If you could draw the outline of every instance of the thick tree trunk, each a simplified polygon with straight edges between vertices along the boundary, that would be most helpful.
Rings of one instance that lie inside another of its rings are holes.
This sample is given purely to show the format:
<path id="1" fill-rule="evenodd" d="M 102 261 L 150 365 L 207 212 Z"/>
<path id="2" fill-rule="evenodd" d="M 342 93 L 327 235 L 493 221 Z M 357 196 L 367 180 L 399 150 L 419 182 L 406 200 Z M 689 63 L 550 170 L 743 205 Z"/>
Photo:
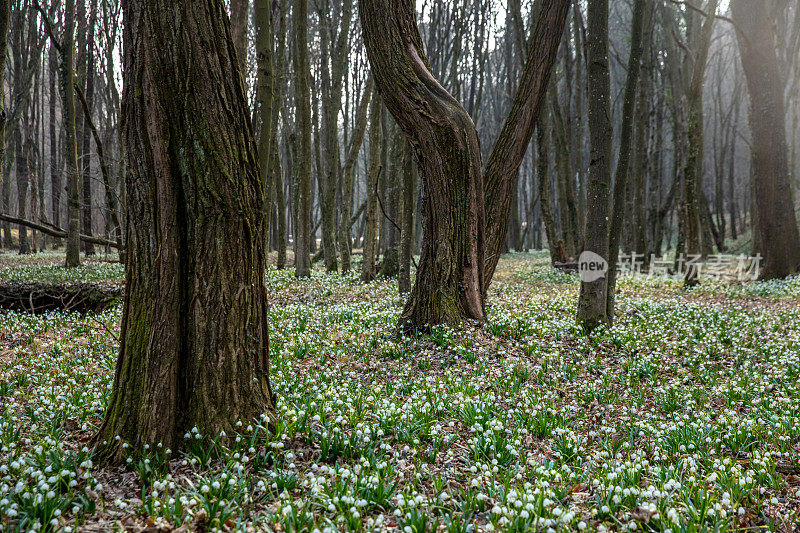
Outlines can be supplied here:
<path id="1" fill-rule="evenodd" d="M 608 21 L 608 0 L 595 0 L 589 4 L 587 20 L 587 45 L 588 121 L 590 137 L 590 162 L 587 192 L 587 209 L 584 250 L 596 254 L 605 261 L 609 261 L 609 229 L 611 189 L 612 129 L 610 119 L 610 87 Z M 606 301 L 607 276 L 603 275 L 599 279 L 582 282 L 578 305 L 577 320 L 588 331 L 608 320 Z"/>
<path id="2" fill-rule="evenodd" d="M 512 192 L 516 186 L 519 166 L 527 150 L 547 91 L 551 70 L 556 58 L 568 12 L 571 4 L 570 0 L 542 0 L 527 46 L 525 67 L 512 103 L 510 111 L 486 164 L 485 171 L 486 248 L 487 262 L 484 273 L 483 288 L 487 290 L 495 270 L 507 232 Z"/>
<path id="3" fill-rule="evenodd" d="M 750 118 L 752 161 L 751 165 L 755 184 L 754 191 L 760 248 L 764 261 L 761 275 L 763 279 L 783 278 L 800 270 L 800 237 L 794 208 L 793 195 L 788 166 L 785 125 L 784 87 L 774 44 L 773 25 L 766 10 L 749 0 L 733 0 L 731 6 L 734 19 L 737 24 L 737 37 L 744 71 L 750 97 Z"/>
<path id="4" fill-rule="evenodd" d="M 292 18 L 295 37 L 295 50 L 293 55 L 295 59 L 295 98 L 300 140 L 298 159 L 295 163 L 298 171 L 298 201 L 294 206 L 297 212 L 297 223 L 295 231 L 295 275 L 299 278 L 310 277 L 311 267 L 312 232 L 311 211 L 313 206 L 311 179 L 312 139 L 310 73 L 308 42 L 308 0 L 295 0 Z"/>
<path id="5" fill-rule="evenodd" d="M 376 85 L 386 105 L 409 140 L 423 184 L 423 245 L 416 282 L 401 317 L 400 326 L 403 330 L 424 330 L 439 324 L 458 326 L 466 319 L 484 320 L 484 275 L 485 247 L 484 194 L 479 143 L 474 124 L 464 109 L 436 80 L 426 59 L 414 14 L 414 3 L 408 0 L 362 0 L 359 4 L 364 40 Z"/>
<path id="6" fill-rule="evenodd" d="M 255 141 L 243 88 L 237 76 L 236 55 L 223 2 L 177 2 L 173 0 L 124 0 L 124 52 L 123 137 L 126 148 L 128 209 L 125 299 L 120 348 L 113 390 L 101 429 L 95 438 L 102 461 L 124 460 L 123 441 L 135 446 L 163 444 L 165 448 L 180 449 L 184 433 L 194 427 L 209 437 L 236 431 L 236 423 L 268 416 L 273 404 L 268 378 L 267 298 L 263 275 L 265 269 L 263 188 L 259 178 Z M 187 92 L 184 88 L 186 78 L 194 81 L 194 90 Z"/>

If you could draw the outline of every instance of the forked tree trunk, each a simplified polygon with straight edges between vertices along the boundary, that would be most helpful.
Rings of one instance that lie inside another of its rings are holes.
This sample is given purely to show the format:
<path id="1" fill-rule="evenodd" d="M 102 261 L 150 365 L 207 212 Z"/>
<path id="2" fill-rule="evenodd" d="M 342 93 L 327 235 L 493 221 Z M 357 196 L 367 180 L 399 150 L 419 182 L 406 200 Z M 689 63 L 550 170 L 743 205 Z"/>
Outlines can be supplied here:
<path id="1" fill-rule="evenodd" d="M 758 231 L 760 236 L 760 250 L 764 259 L 762 279 L 783 278 L 800 270 L 800 238 L 795 214 L 792 189 L 789 175 L 785 127 L 784 90 L 774 43 L 773 27 L 766 10 L 750 0 L 734 0 L 731 7 L 734 19 L 737 23 L 737 37 L 750 99 L 750 125 L 752 140 L 752 172 L 755 184 L 754 189 Z"/>
<path id="2" fill-rule="evenodd" d="M 376 85 L 387 107 L 408 139 L 423 183 L 423 243 L 417 278 L 400 320 L 402 330 L 424 330 L 439 324 L 458 326 L 466 319 L 484 320 L 484 275 L 485 247 L 484 194 L 479 143 L 474 124 L 465 110 L 436 80 L 427 61 L 415 19 L 415 4 L 409 0 L 362 0 L 359 4 L 364 40 Z"/>
<path id="3" fill-rule="evenodd" d="M 196 426 L 203 435 L 215 436 L 223 430 L 232 434 L 238 421 L 248 421 L 269 414 L 273 404 L 268 377 L 267 297 L 264 282 L 265 256 L 263 233 L 265 226 L 262 184 L 259 178 L 255 141 L 244 92 L 237 74 L 236 56 L 223 1 L 189 2 L 182 0 L 124 0 L 124 56 L 123 135 L 127 165 L 127 239 L 125 299 L 120 349 L 112 393 L 101 429 L 95 438 L 101 461 L 124 460 L 123 441 L 135 446 L 163 444 L 165 448 L 180 449 L 186 431 Z M 194 81 L 192 91 L 184 89 L 187 78 Z"/>

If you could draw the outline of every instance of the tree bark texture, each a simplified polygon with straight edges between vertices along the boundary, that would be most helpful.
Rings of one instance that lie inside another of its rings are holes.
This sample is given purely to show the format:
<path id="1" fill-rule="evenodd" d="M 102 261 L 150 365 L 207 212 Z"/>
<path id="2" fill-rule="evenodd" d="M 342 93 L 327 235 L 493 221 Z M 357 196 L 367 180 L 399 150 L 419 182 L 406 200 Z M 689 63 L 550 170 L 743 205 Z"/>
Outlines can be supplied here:
<path id="1" fill-rule="evenodd" d="M 224 1 L 124 0 L 124 52 L 123 134 L 127 167 L 126 282 L 120 349 L 111 397 L 101 428 L 95 438 L 102 460 L 114 462 L 125 459 L 121 443 L 181 448 L 184 433 L 194 427 L 209 436 L 234 431 L 237 420 L 246 422 L 269 412 L 273 403 L 268 377 L 267 297 L 264 282 L 264 192 L 259 177 L 254 135 L 243 88 L 237 76 L 236 56 Z"/>

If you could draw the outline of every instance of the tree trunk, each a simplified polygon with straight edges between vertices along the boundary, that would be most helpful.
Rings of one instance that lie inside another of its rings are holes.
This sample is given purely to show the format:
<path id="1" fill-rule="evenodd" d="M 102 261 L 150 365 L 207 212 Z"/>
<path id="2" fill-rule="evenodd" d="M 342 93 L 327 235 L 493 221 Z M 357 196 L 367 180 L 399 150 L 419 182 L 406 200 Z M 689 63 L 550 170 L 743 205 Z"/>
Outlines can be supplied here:
<path id="1" fill-rule="evenodd" d="M 231 29 L 237 60 L 240 76 L 246 88 L 247 85 L 247 66 L 248 34 L 250 11 L 250 0 L 230 0 L 230 13 Z M 258 3 L 262 0 L 254 0 Z M 270 3 L 272 0 L 265 0 Z"/>
<path id="2" fill-rule="evenodd" d="M 402 220 L 398 282 L 399 286 L 399 293 L 404 294 L 411 291 L 411 264 L 412 260 L 415 204 L 417 195 L 415 169 L 409 144 L 405 142 L 404 147 Z"/>
<path id="3" fill-rule="evenodd" d="M 688 150 L 684 172 L 684 212 L 685 252 L 688 258 L 701 254 L 700 229 L 700 187 L 702 186 L 704 142 L 703 88 L 708 54 L 718 0 L 710 0 L 706 6 L 706 12 L 711 15 L 704 20 L 699 36 L 690 85 L 687 94 L 688 122 L 687 138 Z M 686 268 L 685 285 L 692 286 L 699 282 L 697 268 Z"/>
<path id="4" fill-rule="evenodd" d="M 272 181 L 275 175 L 271 166 L 272 144 L 276 122 L 273 118 L 273 103 L 276 84 L 273 71 L 272 30 L 272 0 L 255 0 L 255 11 L 254 22 L 256 30 L 257 82 L 257 116 L 259 174 L 264 190 L 265 217 L 267 225 L 263 236 L 265 250 L 269 251 L 269 223 L 271 219 L 272 195 L 274 189 Z M 239 53 L 237 49 L 237 58 Z"/>
<path id="5" fill-rule="evenodd" d="M 295 91 L 296 108 L 299 126 L 299 154 L 296 163 L 298 174 L 298 202 L 294 205 L 297 212 L 297 224 L 295 233 L 296 277 L 303 278 L 311 277 L 311 250 L 312 228 L 311 218 L 312 212 L 311 179 L 312 138 L 310 76 L 308 41 L 308 0 L 294 0 L 293 22 L 295 38 Z"/>
<path id="6" fill-rule="evenodd" d="M 473 122 L 461 105 L 442 87 L 433 75 L 425 55 L 415 19 L 413 2 L 406 0 L 362 0 L 359 4 L 364 40 L 376 85 L 386 105 L 410 142 L 423 184 L 423 245 L 416 282 L 400 319 L 402 330 L 425 330 L 440 323 L 458 327 L 465 319 L 483 320 L 485 316 L 484 303 L 485 232 L 483 186 L 479 142 Z"/>
<path id="7" fill-rule="evenodd" d="M 58 150 L 58 138 L 56 134 L 56 78 L 58 74 L 58 53 L 55 46 L 52 43 L 49 52 L 49 80 L 50 84 L 49 113 L 50 161 L 50 171 L 52 214 L 51 219 L 54 225 L 61 226 L 61 208 L 62 182 L 61 174 L 63 167 Z M 53 242 L 54 247 L 60 246 L 60 240 L 56 238 Z"/>
<path id="8" fill-rule="evenodd" d="M 755 185 L 754 190 L 758 231 L 760 238 L 760 250 L 764 259 L 761 279 L 783 278 L 800 270 L 800 241 L 788 166 L 785 125 L 784 86 L 774 44 L 773 25 L 768 16 L 767 10 L 748 0 L 733 0 L 731 6 L 734 19 L 737 24 L 737 37 L 744 71 L 750 97 L 751 162 Z"/>
<path id="9" fill-rule="evenodd" d="M 236 431 L 236 423 L 267 417 L 274 404 L 268 378 L 267 294 L 264 284 L 265 257 L 263 188 L 259 178 L 256 146 L 243 87 L 237 76 L 236 56 L 223 2 L 190 3 L 171 0 L 124 0 L 124 52 L 123 137 L 126 148 L 128 207 L 125 302 L 122 323 L 121 344 L 111 397 L 101 428 L 95 438 L 101 461 L 118 462 L 127 456 L 121 444 L 127 441 L 136 449 L 146 444 L 181 449 L 184 433 L 195 427 L 209 438 Z M 187 78 L 193 80 L 195 89 L 187 93 L 183 88 Z"/>
<path id="10" fill-rule="evenodd" d="M 372 98 L 370 106 L 369 161 L 369 167 L 367 179 L 367 197 L 365 211 L 365 232 L 362 250 L 362 267 L 360 277 L 362 282 L 372 281 L 376 276 L 375 261 L 377 242 L 377 188 L 379 176 L 381 169 L 380 165 L 382 137 L 382 102 L 376 93 Z"/>
<path id="11" fill-rule="evenodd" d="M 91 234 L 93 225 L 92 208 L 91 145 L 90 116 L 81 115 L 82 119 L 82 138 L 81 142 L 82 148 L 81 158 L 82 168 L 82 193 L 83 209 L 82 228 L 85 233 Z M 85 93 L 85 98 L 90 115 L 93 109 L 95 78 L 95 60 L 94 47 L 97 6 L 97 0 L 90 0 L 90 9 L 89 22 L 86 40 Z M 94 246 L 90 243 L 84 243 L 84 253 L 88 256 L 95 255 Z"/>
<path id="12" fill-rule="evenodd" d="M 645 46 L 649 47 L 649 38 L 645 44 L 643 37 L 645 23 L 649 26 L 652 15 L 652 8 L 650 2 L 634 2 L 631 41 L 623 105 L 619 153 L 614 183 L 608 243 L 608 251 L 609 255 L 606 291 L 603 297 L 605 301 L 605 317 L 608 322 L 613 321 L 615 305 L 616 273 L 625 207 L 625 191 L 629 181 L 632 138 L 634 128 L 637 88 L 641 69 L 642 57 Z M 647 103 L 643 98 L 638 103 L 640 110 L 646 109 Z M 637 119 L 642 120 L 646 118 L 646 113 L 640 113 Z M 635 168 L 636 173 L 642 172 L 642 168 Z M 645 149 L 640 143 L 639 150 Z M 641 122 L 638 127 L 643 128 Z M 644 253 L 643 249 L 638 253 Z"/>
<path id="13" fill-rule="evenodd" d="M 551 201 L 551 187 L 549 169 L 549 155 L 550 149 L 549 136 L 550 132 L 548 111 L 545 110 L 540 114 L 536 132 L 537 136 L 538 163 L 537 164 L 539 204 L 551 258 L 551 263 L 555 263 L 557 259 L 564 259 L 556 257 L 556 246 L 558 241 Z"/>
<path id="14" fill-rule="evenodd" d="M 550 75 L 562 37 L 567 15 L 571 4 L 570 0 L 542 0 L 527 46 L 525 67 L 512 103 L 510 111 L 486 164 L 485 171 L 486 248 L 487 262 L 485 269 L 483 287 L 487 290 L 495 270 L 507 232 L 512 192 L 517 183 L 518 170 L 532 136 L 548 86 Z"/>
<path id="15" fill-rule="evenodd" d="M 59 78 L 61 95 L 63 104 L 62 109 L 65 137 L 64 145 L 66 162 L 67 202 L 68 225 L 67 232 L 66 257 L 66 267 L 76 267 L 80 265 L 81 200 L 80 195 L 80 176 L 78 167 L 77 152 L 74 61 L 75 0 L 66 0 L 63 36 L 60 45 L 60 53 Z"/>
<path id="16" fill-rule="evenodd" d="M 609 228 L 610 210 L 612 129 L 610 119 L 610 87 L 608 21 L 608 0 L 597 0 L 589 3 L 587 19 L 587 49 L 588 119 L 590 142 L 590 162 L 587 192 L 587 209 L 584 250 L 596 254 L 604 261 L 609 261 Z M 606 274 L 595 280 L 582 282 L 579 298 L 577 317 L 579 323 L 588 331 L 608 320 L 606 301 L 607 279 Z"/>
<path id="17" fill-rule="evenodd" d="M 350 234 L 353 198 L 355 165 L 365 136 L 370 101 L 374 85 L 372 77 L 368 77 L 357 113 L 355 126 L 342 173 L 343 178 L 342 193 L 342 214 L 339 226 L 339 252 L 341 257 L 342 273 L 350 271 L 352 248 Z"/>

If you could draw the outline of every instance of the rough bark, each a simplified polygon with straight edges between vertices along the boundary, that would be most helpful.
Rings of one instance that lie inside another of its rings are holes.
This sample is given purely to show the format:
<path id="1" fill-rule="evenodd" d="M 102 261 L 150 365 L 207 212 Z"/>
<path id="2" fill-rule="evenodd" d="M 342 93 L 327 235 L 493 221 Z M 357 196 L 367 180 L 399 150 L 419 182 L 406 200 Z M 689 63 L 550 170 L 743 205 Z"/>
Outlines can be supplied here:
<path id="1" fill-rule="evenodd" d="M 124 460 L 123 441 L 137 448 L 146 444 L 178 449 L 184 444 L 183 433 L 196 426 L 202 434 L 213 438 L 223 431 L 234 433 L 238 421 L 246 422 L 267 415 L 274 405 L 268 377 L 267 295 L 264 283 L 265 256 L 263 188 L 259 178 L 254 135 L 243 88 L 237 77 L 236 55 L 223 2 L 177 2 L 173 0 L 124 0 L 124 55 L 123 134 L 128 171 L 126 282 L 120 349 L 111 397 L 102 426 L 95 438 L 100 460 L 114 462 Z M 185 79 L 194 80 L 194 90 L 185 91 Z"/>
<path id="2" fill-rule="evenodd" d="M 587 19 L 587 54 L 588 120 L 590 143 L 590 161 L 587 192 L 587 209 L 584 250 L 595 253 L 607 262 L 609 257 L 609 227 L 610 209 L 612 129 L 610 119 L 610 87 L 608 21 L 608 0 L 597 0 L 589 3 Z M 608 320 L 606 304 L 607 275 L 590 282 L 582 282 L 579 298 L 577 317 L 579 323 L 588 331 Z"/>
<path id="3" fill-rule="evenodd" d="M 387 107 L 410 142 L 423 186 L 423 243 L 417 278 L 400 320 L 402 330 L 425 330 L 440 323 L 458 327 L 466 319 L 484 320 L 485 316 L 484 303 L 485 231 L 482 169 L 479 143 L 474 124 L 465 110 L 437 81 L 426 58 L 415 19 L 413 2 L 406 0 L 362 0 L 359 5 L 364 40 L 376 85 Z"/>
<path id="4" fill-rule="evenodd" d="M 487 263 L 485 267 L 483 287 L 487 289 L 494 273 L 507 231 L 513 189 L 516 187 L 518 171 L 533 133 L 548 86 L 550 75 L 562 37 L 564 27 L 571 2 L 567 0 L 543 0 L 528 42 L 525 67 L 514 97 L 509 114 L 487 161 L 484 174 L 485 192 Z"/>
<path id="5" fill-rule="evenodd" d="M 763 279 L 783 278 L 800 270 L 800 241 L 788 165 L 785 125 L 784 87 L 774 44 L 773 26 L 765 9 L 748 0 L 733 0 L 731 6 L 734 19 L 737 24 L 737 38 L 750 99 L 751 158 L 758 233 L 760 237 L 760 250 L 764 260 L 761 275 Z"/>

